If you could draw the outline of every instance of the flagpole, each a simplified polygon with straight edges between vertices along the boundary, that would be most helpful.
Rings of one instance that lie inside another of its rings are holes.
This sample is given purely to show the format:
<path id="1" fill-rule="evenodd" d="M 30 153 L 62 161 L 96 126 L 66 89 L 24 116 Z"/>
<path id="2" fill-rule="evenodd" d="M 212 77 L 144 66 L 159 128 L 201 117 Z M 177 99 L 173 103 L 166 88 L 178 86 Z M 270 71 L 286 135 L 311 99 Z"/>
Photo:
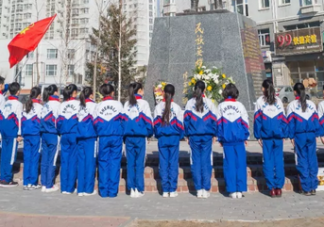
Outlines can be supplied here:
<path id="1" fill-rule="evenodd" d="M 24 63 L 21 68 L 15 76 L 13 81 L 17 81 L 16 80 L 18 76 L 22 71 L 22 70 L 25 66 L 27 64 L 28 58 L 27 56 L 26 59 Z M 18 64 L 17 66 L 19 66 Z"/>

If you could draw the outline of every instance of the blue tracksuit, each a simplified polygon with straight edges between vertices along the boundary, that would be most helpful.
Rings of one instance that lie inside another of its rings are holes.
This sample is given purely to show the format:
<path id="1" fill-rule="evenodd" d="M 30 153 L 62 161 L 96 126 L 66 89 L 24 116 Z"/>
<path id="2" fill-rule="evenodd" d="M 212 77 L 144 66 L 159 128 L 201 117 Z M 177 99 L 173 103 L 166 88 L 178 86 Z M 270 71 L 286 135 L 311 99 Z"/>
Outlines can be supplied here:
<path id="1" fill-rule="evenodd" d="M 78 126 L 78 190 L 77 188 L 78 193 L 87 193 L 91 194 L 94 190 L 95 177 L 96 163 L 97 150 L 96 148 L 97 144 L 96 140 L 97 138 L 97 134 L 94 127 L 94 122 L 96 111 L 96 103 L 90 99 L 86 99 L 86 107 L 81 107 L 78 116 L 79 123 Z"/>
<path id="2" fill-rule="evenodd" d="M 219 142 L 223 145 L 224 151 L 223 168 L 227 191 L 230 193 L 237 192 L 242 192 L 247 191 L 247 180 L 246 157 L 246 152 L 244 142 L 249 139 L 249 134 L 248 115 L 246 110 L 244 106 L 239 102 L 234 99 L 227 99 L 219 105 L 218 110 L 218 138 Z"/>
<path id="3" fill-rule="evenodd" d="M 44 105 L 41 111 L 41 118 L 40 116 L 41 124 L 42 141 L 41 174 L 41 184 L 48 189 L 52 188 L 54 183 L 56 164 L 58 153 L 59 152 L 58 147 L 58 143 L 59 139 L 57 130 L 56 126 L 56 122 L 58 117 L 58 112 L 60 107 L 59 96 L 51 96 L 48 102 L 44 104 Z"/>
<path id="4" fill-rule="evenodd" d="M 295 151 L 297 155 L 297 169 L 299 173 L 300 180 L 303 191 L 308 192 L 312 190 L 316 190 L 318 183 L 317 175 L 318 173 L 318 164 L 316 152 L 316 137 L 320 136 L 321 132 L 321 128 L 319 122 L 319 118 L 317 113 L 315 104 L 312 102 L 307 100 L 307 108 L 305 112 L 302 112 L 301 104 L 299 100 L 294 100 L 289 104 L 287 117 L 289 126 L 289 138 L 294 139 L 295 143 Z"/>
<path id="5" fill-rule="evenodd" d="M 33 98 L 33 106 L 29 113 L 23 111 L 22 126 L 22 135 L 24 138 L 24 162 L 23 183 L 25 186 L 30 185 L 38 185 L 38 174 L 40 151 L 40 145 L 41 139 L 40 130 L 41 126 L 40 122 L 42 107 L 39 100 Z"/>
<path id="6" fill-rule="evenodd" d="M 263 170 L 268 188 L 270 190 L 275 189 L 279 189 L 283 188 L 285 181 L 284 165 L 283 152 L 283 139 L 288 137 L 288 124 L 285 114 L 283 105 L 280 99 L 276 97 L 276 101 L 274 105 L 270 105 L 266 102 L 266 98 L 263 96 L 257 100 L 255 109 L 254 122 L 254 135 L 257 140 L 261 139 L 263 143 Z"/>
<path id="7" fill-rule="evenodd" d="M 159 170 L 162 183 L 162 188 L 163 192 L 174 192 L 177 190 L 178 174 L 178 170 L 179 166 L 178 162 L 179 158 L 179 144 L 184 135 L 183 118 L 183 113 L 179 105 L 175 103 L 171 102 L 171 113 L 170 118 L 169 125 L 162 125 L 162 118 L 165 107 L 165 102 L 161 102 L 155 107 L 154 118 L 154 129 L 155 137 L 158 138 L 159 156 L 160 166 L 160 170 Z"/>
<path id="8" fill-rule="evenodd" d="M 73 193 L 75 189 L 77 176 L 78 147 L 77 145 L 78 123 L 78 115 L 80 108 L 80 102 L 73 98 L 69 99 L 71 100 L 65 101 L 61 104 L 59 112 L 59 116 L 57 120 L 57 128 L 58 132 L 61 136 L 61 174 L 60 172 L 61 180 L 61 191 L 64 192 Z"/>
<path id="9" fill-rule="evenodd" d="M 16 159 L 18 144 L 16 138 L 21 135 L 21 119 L 23 108 L 22 104 L 18 100 L 18 96 L 9 96 L 8 101 L 6 101 L 3 109 L 0 114 L 0 128 L 2 136 L 2 141 L 1 164 L 1 171 L 0 180 L 2 181 L 11 182 L 13 177 L 12 168 L 13 164 Z"/>
<path id="10" fill-rule="evenodd" d="M 200 190 L 203 189 L 209 191 L 211 187 L 211 179 L 213 163 L 212 141 L 213 137 L 217 137 L 217 119 L 216 108 L 210 99 L 204 97 L 203 100 L 204 104 L 204 108 L 202 113 L 196 111 L 196 107 L 195 106 L 196 102 L 195 98 L 189 100 L 186 106 L 184 116 L 184 120 L 185 136 L 189 138 L 189 142 L 191 149 L 191 169 L 196 190 Z"/>
<path id="11" fill-rule="evenodd" d="M 5 101 L 5 94 L 7 91 L 9 87 L 9 85 L 7 84 L 5 84 L 4 90 L 0 91 L 0 114 L 3 109 L 5 104 L 6 99 Z M 2 144 L 1 139 L 1 126 L 0 129 L 0 153 L 1 151 L 1 146 L 2 148 L 1 142 Z"/>
<path id="12" fill-rule="evenodd" d="M 151 113 L 149 105 L 147 101 L 143 100 L 140 95 L 136 95 L 137 101 L 136 105 L 132 106 L 127 102 L 125 103 L 123 120 L 125 141 L 126 148 L 127 162 L 127 189 L 136 189 L 140 192 L 144 192 L 144 173 L 146 150 L 146 142 L 145 138 L 153 136 L 153 126 Z"/>
<path id="13" fill-rule="evenodd" d="M 122 104 L 118 101 L 113 100 L 113 97 L 107 96 L 98 105 L 96 111 L 97 117 L 95 121 L 95 126 L 97 133 L 99 137 L 99 152 L 98 156 L 99 170 L 99 192 L 101 197 L 116 197 L 118 193 L 120 177 L 120 173 L 122 153 L 123 133 L 122 121 L 123 117 L 123 108 Z"/>

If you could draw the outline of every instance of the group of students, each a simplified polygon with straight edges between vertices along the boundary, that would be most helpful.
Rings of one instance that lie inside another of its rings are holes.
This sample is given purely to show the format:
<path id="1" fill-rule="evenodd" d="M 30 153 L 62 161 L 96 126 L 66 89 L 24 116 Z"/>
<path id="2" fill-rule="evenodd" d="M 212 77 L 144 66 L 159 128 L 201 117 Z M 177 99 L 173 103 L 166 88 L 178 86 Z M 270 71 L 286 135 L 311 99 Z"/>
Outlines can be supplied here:
<path id="1" fill-rule="evenodd" d="M 144 196 L 144 173 L 146 150 L 146 139 L 154 135 L 158 140 L 160 174 L 163 193 L 162 197 L 177 197 L 179 146 L 181 140 L 186 137 L 191 149 L 190 159 L 193 179 L 198 198 L 208 198 L 210 194 L 213 159 L 212 144 L 216 142 L 216 137 L 224 150 L 224 175 L 227 191 L 231 198 L 242 198 L 242 193 L 247 191 L 246 153 L 245 146 L 250 136 L 248 114 L 244 106 L 236 100 L 240 93 L 234 84 L 228 84 L 223 92 L 224 101 L 216 107 L 213 102 L 204 95 L 206 87 L 204 81 L 197 81 L 195 85 L 194 97 L 188 101 L 184 113 L 179 105 L 173 102 L 175 87 L 169 84 L 164 87 L 164 100 L 156 105 L 153 120 L 148 102 L 142 99 L 145 92 L 141 83 L 133 83 L 129 85 L 129 99 L 124 106 L 118 101 L 114 100 L 114 87 L 108 83 L 100 86 L 100 92 L 103 97 L 102 101 L 96 105 L 91 87 L 84 87 L 77 101 L 77 87 L 71 83 L 63 90 L 63 102 L 60 103 L 57 85 L 51 85 L 45 89 L 41 100 L 41 90 L 37 87 L 32 88 L 29 99 L 25 107 L 18 101 L 20 86 L 14 82 L 8 86 L 4 86 L 4 79 L 0 78 L 0 127 L 2 141 L 0 187 L 18 186 L 13 180 L 12 167 L 16 157 L 18 144 L 24 138 L 24 177 L 23 182 L 25 190 L 41 188 L 42 192 L 52 192 L 60 190 L 54 183 L 55 173 L 59 147 L 61 152 L 61 193 L 72 194 L 76 191 L 79 196 L 88 196 L 96 194 L 94 188 L 97 162 L 98 164 L 98 186 L 100 197 L 116 197 L 118 193 L 123 143 L 125 143 L 127 162 L 127 186 L 131 197 L 135 198 Z M 304 195 L 315 195 L 318 183 L 317 178 L 318 165 L 316 154 L 316 137 L 324 136 L 324 102 L 319 104 L 319 115 L 314 103 L 306 100 L 305 87 L 299 82 L 294 87 L 296 100 L 289 103 L 287 116 L 281 100 L 276 96 L 272 81 L 266 80 L 262 83 L 263 96 L 257 100 L 254 121 L 254 134 L 263 149 L 264 173 L 271 197 L 280 197 L 285 179 L 283 153 L 283 143 L 285 138 L 290 138 L 297 154 L 297 166 Z M 41 187 L 38 183 L 38 166 L 41 155 Z M 8 89 L 10 94 L 6 103 L 3 94 Z"/>

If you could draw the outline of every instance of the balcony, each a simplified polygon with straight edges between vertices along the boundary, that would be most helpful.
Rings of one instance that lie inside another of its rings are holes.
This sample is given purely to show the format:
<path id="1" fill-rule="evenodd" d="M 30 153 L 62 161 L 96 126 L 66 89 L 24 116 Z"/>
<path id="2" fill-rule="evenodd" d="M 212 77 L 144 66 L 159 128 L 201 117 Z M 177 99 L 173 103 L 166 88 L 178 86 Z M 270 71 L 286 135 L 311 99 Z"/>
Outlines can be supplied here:
<path id="1" fill-rule="evenodd" d="M 310 4 L 312 5 L 307 5 L 301 6 L 300 11 L 301 14 L 314 14 L 320 11 L 321 11 L 321 6 L 318 4 Z"/>

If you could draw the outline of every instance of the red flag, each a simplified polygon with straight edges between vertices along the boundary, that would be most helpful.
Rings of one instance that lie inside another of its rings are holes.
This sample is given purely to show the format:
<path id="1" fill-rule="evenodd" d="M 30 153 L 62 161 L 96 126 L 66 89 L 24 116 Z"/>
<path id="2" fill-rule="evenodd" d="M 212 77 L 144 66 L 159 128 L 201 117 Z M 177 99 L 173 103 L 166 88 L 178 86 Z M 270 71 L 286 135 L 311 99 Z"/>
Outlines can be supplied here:
<path id="1" fill-rule="evenodd" d="M 10 55 L 9 59 L 10 67 L 11 68 L 22 60 L 29 52 L 34 51 L 54 20 L 56 16 L 56 14 L 52 17 L 46 18 L 42 20 L 36 22 L 30 25 L 13 38 L 11 42 L 8 44 L 8 48 Z"/>

